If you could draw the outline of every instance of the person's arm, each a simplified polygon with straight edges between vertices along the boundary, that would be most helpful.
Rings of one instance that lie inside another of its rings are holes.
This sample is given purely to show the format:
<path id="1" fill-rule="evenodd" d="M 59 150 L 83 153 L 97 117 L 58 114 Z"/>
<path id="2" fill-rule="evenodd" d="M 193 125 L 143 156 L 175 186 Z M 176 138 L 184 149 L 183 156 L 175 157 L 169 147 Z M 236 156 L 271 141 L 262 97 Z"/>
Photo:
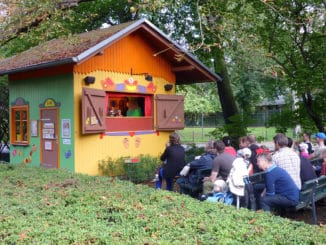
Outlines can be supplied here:
<path id="1" fill-rule="evenodd" d="M 265 177 L 265 185 L 266 183 L 265 194 L 266 196 L 270 196 L 275 195 L 275 182 L 274 178 L 270 174 L 266 174 Z"/>
<path id="2" fill-rule="evenodd" d="M 161 154 L 160 160 L 163 161 L 167 160 L 168 152 L 168 148 L 166 148 L 162 155 Z"/>
<path id="3" fill-rule="evenodd" d="M 218 172 L 212 171 L 210 176 L 208 177 L 204 177 L 203 182 L 208 181 L 215 182 L 215 181 L 217 178 Z"/>

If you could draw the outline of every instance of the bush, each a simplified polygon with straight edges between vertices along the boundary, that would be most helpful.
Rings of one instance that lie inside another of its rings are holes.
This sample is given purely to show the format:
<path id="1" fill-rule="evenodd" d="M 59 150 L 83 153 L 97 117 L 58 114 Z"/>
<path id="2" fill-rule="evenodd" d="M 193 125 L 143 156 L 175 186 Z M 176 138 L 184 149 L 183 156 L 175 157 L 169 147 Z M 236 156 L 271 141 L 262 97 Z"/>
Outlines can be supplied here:
<path id="1" fill-rule="evenodd" d="M 71 244 L 326 244 L 326 237 L 325 228 L 306 224 L 302 222 L 295 222 L 264 212 L 254 212 L 244 209 L 236 210 L 236 208 L 219 203 L 200 202 L 188 196 L 162 190 L 156 190 L 144 185 L 134 185 L 129 182 L 110 177 L 98 177 L 79 174 L 73 174 L 67 171 L 32 167 L 6 164 L 0 166 L 0 177 L 1 181 L 0 196 L 0 234 L 1 244 L 58 244 L 62 245 Z"/>
<path id="2" fill-rule="evenodd" d="M 126 179 L 131 181 L 135 183 L 139 183 L 147 181 L 153 178 L 155 170 L 160 165 L 160 161 L 158 157 L 153 157 L 149 155 L 141 155 L 137 158 L 121 157 L 115 160 L 109 157 L 99 162 L 99 169 L 101 174 L 109 176 L 118 176 L 122 179 Z"/>

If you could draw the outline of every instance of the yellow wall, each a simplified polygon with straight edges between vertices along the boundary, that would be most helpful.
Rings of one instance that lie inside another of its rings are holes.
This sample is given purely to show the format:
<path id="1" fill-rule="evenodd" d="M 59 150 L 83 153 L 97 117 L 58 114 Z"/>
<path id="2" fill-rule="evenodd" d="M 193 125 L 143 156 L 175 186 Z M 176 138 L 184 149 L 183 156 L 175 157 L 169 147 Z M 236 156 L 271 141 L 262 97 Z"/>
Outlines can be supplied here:
<path id="1" fill-rule="evenodd" d="M 95 83 L 87 86 L 89 88 L 103 89 L 102 81 L 109 77 L 115 84 L 122 83 L 130 77 L 131 68 L 134 74 L 139 73 L 148 73 L 153 76 L 153 82 L 157 89 L 156 94 L 175 94 L 175 85 L 169 93 L 164 90 L 164 84 L 168 83 L 175 84 L 175 75 L 171 70 L 170 64 L 159 56 L 152 56 L 155 52 L 149 43 L 136 33 L 133 33 L 108 47 L 102 53 L 91 58 L 78 65 L 74 66 L 74 98 L 75 110 L 74 115 L 75 130 L 74 134 L 75 140 L 75 171 L 79 173 L 85 173 L 93 175 L 99 175 L 98 166 L 99 161 L 110 157 L 114 159 L 121 157 L 136 157 L 142 154 L 149 154 L 155 157 L 160 155 L 164 150 L 170 132 L 155 132 L 155 121 L 154 122 L 154 132 L 150 134 L 142 134 L 131 136 L 110 136 L 97 134 L 93 135 L 81 135 L 81 99 L 82 87 L 86 86 L 83 80 L 85 76 L 93 76 L 96 78 Z M 133 79 L 138 81 L 139 85 L 147 86 L 149 82 L 145 80 L 145 75 L 132 75 Z M 156 121 L 155 106 L 154 102 L 154 119 Z M 125 146 L 128 141 L 128 147 Z"/>
<path id="2" fill-rule="evenodd" d="M 131 136 L 110 136 L 98 134 L 82 135 L 81 132 L 81 95 L 82 87 L 85 86 L 83 79 L 86 76 L 83 74 L 74 74 L 75 90 L 74 90 L 75 110 L 75 130 L 74 134 L 75 140 L 75 171 L 79 173 L 85 173 L 93 175 L 98 175 L 98 161 L 110 157 L 114 159 L 121 157 L 136 157 L 142 154 L 149 154 L 156 157 L 162 153 L 168 140 L 169 132 L 155 132 L 151 134 L 143 134 Z M 129 77 L 129 74 L 113 73 L 111 72 L 98 71 L 87 74 L 96 77 L 95 83 L 86 87 L 91 88 L 102 89 L 101 83 L 100 81 L 108 77 L 109 77 L 115 82 L 123 81 Z M 166 83 L 165 79 L 153 77 L 153 81 L 157 87 L 157 94 L 166 94 L 162 86 Z M 149 84 L 144 78 L 144 76 L 132 76 L 136 80 L 142 85 Z M 127 149 L 124 142 L 129 142 L 129 146 Z M 169 93 L 175 93 L 173 91 Z"/>

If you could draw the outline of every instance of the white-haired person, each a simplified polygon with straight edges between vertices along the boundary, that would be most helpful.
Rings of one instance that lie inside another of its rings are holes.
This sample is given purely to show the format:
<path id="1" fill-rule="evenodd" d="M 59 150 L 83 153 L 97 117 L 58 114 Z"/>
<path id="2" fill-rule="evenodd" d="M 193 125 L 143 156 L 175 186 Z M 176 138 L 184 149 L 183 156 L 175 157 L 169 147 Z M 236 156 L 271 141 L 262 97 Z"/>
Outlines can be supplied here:
<path id="1" fill-rule="evenodd" d="M 244 177 L 248 176 L 249 174 L 250 159 L 251 155 L 251 151 L 248 147 L 241 149 L 238 152 L 238 157 L 233 161 L 231 170 L 227 179 L 227 183 L 229 187 L 230 192 L 237 197 L 237 206 L 239 209 L 240 203 L 240 196 L 242 205 L 243 206 L 247 207 L 248 203 L 248 198 L 245 198 L 245 188 Z"/>
<path id="2" fill-rule="evenodd" d="M 300 157 L 307 158 L 305 159 L 309 159 L 308 144 L 303 142 L 299 144 Z"/>

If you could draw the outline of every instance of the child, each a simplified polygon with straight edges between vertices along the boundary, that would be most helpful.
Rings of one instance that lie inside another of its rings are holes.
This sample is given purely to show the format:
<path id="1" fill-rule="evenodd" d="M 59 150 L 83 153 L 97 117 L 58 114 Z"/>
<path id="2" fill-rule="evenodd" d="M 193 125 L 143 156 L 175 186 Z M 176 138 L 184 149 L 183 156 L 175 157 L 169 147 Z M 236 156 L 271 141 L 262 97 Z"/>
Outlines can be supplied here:
<path id="1" fill-rule="evenodd" d="M 309 159 L 308 146 L 308 144 L 304 143 L 300 143 L 299 146 L 300 156 L 305 157 L 303 158 Z"/>

